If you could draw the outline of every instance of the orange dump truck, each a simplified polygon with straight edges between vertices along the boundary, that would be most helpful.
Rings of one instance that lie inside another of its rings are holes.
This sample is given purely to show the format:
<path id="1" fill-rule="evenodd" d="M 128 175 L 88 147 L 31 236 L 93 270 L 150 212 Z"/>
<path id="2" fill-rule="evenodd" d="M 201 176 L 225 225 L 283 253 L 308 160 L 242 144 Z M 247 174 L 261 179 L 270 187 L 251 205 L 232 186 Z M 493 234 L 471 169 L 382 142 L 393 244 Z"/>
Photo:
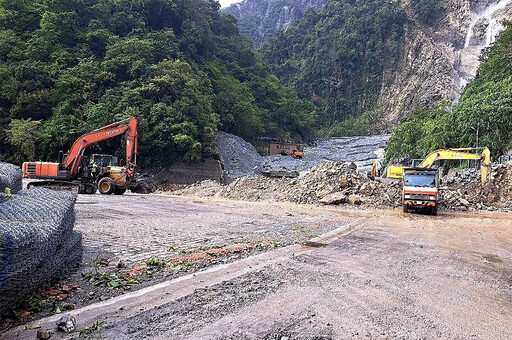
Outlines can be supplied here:
<path id="1" fill-rule="evenodd" d="M 433 215 L 437 215 L 439 187 L 439 177 L 437 169 L 425 168 L 404 168 L 403 185 L 403 192 L 402 197 L 403 211 L 416 210 L 427 211 Z"/>

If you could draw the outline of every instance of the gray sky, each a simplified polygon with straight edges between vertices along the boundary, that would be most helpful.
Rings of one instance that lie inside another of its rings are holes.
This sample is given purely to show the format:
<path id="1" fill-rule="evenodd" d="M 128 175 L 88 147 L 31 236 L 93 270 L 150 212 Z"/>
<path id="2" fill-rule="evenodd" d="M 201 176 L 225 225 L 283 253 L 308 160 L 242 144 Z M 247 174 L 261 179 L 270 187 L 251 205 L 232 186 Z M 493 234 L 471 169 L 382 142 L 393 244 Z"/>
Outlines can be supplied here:
<path id="1" fill-rule="evenodd" d="M 235 3 L 243 1 L 241 0 L 218 0 L 220 3 L 222 8 L 227 7 L 232 4 Z"/>

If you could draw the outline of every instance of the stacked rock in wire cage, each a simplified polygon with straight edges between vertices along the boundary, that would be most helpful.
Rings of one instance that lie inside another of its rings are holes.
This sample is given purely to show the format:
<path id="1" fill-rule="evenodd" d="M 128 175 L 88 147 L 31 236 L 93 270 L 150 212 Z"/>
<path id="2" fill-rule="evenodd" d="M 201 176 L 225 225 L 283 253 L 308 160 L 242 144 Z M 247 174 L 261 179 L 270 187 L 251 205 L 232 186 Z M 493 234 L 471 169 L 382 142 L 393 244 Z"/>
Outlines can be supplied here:
<path id="1" fill-rule="evenodd" d="M 0 162 L 0 315 L 5 313 L 45 287 L 49 283 L 56 279 L 68 274 L 80 264 L 82 256 L 82 245 L 81 234 L 73 230 L 75 221 L 74 207 L 76 199 L 76 194 L 69 192 L 57 192 L 46 189 L 28 189 L 22 190 L 21 169 L 11 164 Z M 10 196 L 5 192 L 5 188 L 9 188 Z"/>

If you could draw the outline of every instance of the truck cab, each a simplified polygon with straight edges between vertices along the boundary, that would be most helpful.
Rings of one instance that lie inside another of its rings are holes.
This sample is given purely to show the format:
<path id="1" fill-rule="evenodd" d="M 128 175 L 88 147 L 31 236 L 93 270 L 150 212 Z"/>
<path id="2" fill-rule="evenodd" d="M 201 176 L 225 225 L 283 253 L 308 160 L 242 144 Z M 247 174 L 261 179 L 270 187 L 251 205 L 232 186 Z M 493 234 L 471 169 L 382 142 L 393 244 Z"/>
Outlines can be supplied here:
<path id="1" fill-rule="evenodd" d="M 403 184 L 402 203 L 404 212 L 408 212 L 410 210 L 425 211 L 437 216 L 439 183 L 439 173 L 437 169 L 425 168 L 404 168 Z"/>

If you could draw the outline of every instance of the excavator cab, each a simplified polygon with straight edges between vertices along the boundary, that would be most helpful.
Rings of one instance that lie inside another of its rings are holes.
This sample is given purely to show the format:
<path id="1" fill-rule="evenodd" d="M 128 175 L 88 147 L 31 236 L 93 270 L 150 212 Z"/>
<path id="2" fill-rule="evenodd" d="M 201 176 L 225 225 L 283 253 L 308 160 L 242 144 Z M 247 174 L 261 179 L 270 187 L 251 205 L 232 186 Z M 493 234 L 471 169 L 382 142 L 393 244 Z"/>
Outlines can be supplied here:
<path id="1" fill-rule="evenodd" d="M 115 156 L 103 154 L 93 154 L 90 158 L 90 163 L 102 167 L 117 166 L 118 164 L 118 158 Z"/>

